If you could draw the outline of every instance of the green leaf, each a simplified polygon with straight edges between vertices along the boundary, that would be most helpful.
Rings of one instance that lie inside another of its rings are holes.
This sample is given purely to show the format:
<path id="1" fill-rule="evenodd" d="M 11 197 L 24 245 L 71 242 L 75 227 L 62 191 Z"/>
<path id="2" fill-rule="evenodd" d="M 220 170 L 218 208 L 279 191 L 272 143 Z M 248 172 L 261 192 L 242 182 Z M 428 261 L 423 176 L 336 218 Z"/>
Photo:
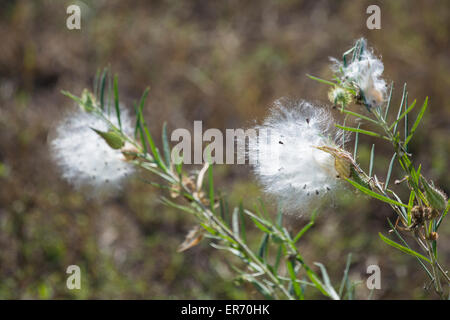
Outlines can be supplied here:
<path id="1" fill-rule="evenodd" d="M 104 109 L 104 96 L 106 81 L 106 77 L 108 73 L 108 70 L 109 69 L 105 68 L 102 74 L 101 80 L 100 91 L 100 107 L 103 111 Z"/>
<path id="2" fill-rule="evenodd" d="M 210 208 L 213 213 L 215 212 L 214 207 L 215 196 L 214 189 L 213 167 L 212 163 L 210 161 L 210 153 L 208 157 L 208 162 L 210 162 L 210 164 L 208 168 L 208 174 L 209 188 L 209 192 Z"/>
<path id="3" fill-rule="evenodd" d="M 405 145 L 407 145 L 412 138 L 423 116 L 425 112 L 428 105 L 428 98 L 427 96 L 418 115 L 412 127 L 408 137 L 407 137 L 405 141 Z"/>
<path id="4" fill-rule="evenodd" d="M 297 281 L 297 276 L 295 271 L 293 261 L 295 262 L 295 260 L 291 259 L 287 259 L 286 264 L 291 280 L 291 282 L 295 295 L 297 299 L 302 300 L 304 299 L 304 296 L 301 288 L 298 282 Z"/>
<path id="5" fill-rule="evenodd" d="M 416 100 L 414 100 L 414 101 L 407 110 L 400 115 L 389 128 L 389 130 L 392 130 L 394 126 L 398 124 L 400 120 L 407 116 L 408 113 L 414 108 L 416 104 Z"/>
<path id="6" fill-rule="evenodd" d="M 321 271 L 324 284 L 326 290 L 329 296 L 334 300 L 338 300 L 340 299 L 338 294 L 337 294 L 335 290 L 331 284 L 327 271 L 323 264 L 317 262 L 313 263 L 319 267 Z"/>
<path id="7" fill-rule="evenodd" d="M 383 235 L 384 234 L 379 233 L 380 238 L 386 243 L 391 246 L 405 253 L 410 255 L 424 260 L 431 264 L 431 262 L 429 259 L 422 255 L 414 251 L 391 240 Z"/>
<path id="8" fill-rule="evenodd" d="M 269 240 L 269 234 L 265 233 L 262 238 L 261 243 L 258 250 L 258 256 L 263 259 L 264 262 L 265 260 L 267 255 L 267 251 Z"/>
<path id="9" fill-rule="evenodd" d="M 232 227 L 233 233 L 236 237 L 240 238 L 239 217 L 239 210 L 240 209 L 236 208 L 233 210 L 232 219 Z"/>
<path id="10" fill-rule="evenodd" d="M 248 277 L 247 280 L 248 281 L 253 284 L 256 289 L 263 295 L 265 299 L 272 300 L 273 298 L 272 294 L 268 287 L 264 285 L 264 284 L 257 280 L 253 277 Z"/>
<path id="11" fill-rule="evenodd" d="M 443 219 L 444 219 L 448 212 L 450 208 L 450 199 L 447 203 L 446 209 L 444 211 L 442 215 L 439 219 L 436 225 L 436 232 L 439 227 Z"/>
<path id="12" fill-rule="evenodd" d="M 357 155 L 357 153 L 359 141 L 359 132 L 356 132 L 355 136 L 355 140 L 354 151 L 353 157 L 356 161 Z M 358 123 L 358 128 L 357 128 L 359 131 L 360 127 L 360 123 Z"/>
<path id="13" fill-rule="evenodd" d="M 79 104 L 81 105 L 83 104 L 82 100 L 78 97 L 65 90 L 61 90 L 61 93 L 66 96 L 73 100 Z"/>
<path id="14" fill-rule="evenodd" d="M 255 226 L 265 233 L 269 233 L 269 234 L 273 232 L 270 230 L 262 224 L 255 218 L 251 216 L 252 221 L 254 222 Z"/>
<path id="15" fill-rule="evenodd" d="M 344 272 L 344 273 L 339 290 L 339 296 L 342 298 L 344 290 L 344 289 L 348 284 L 348 276 L 349 270 L 351 263 L 351 259 L 352 255 L 353 254 L 349 253 L 347 259 L 346 266 Z"/>
<path id="16" fill-rule="evenodd" d="M 275 273 L 276 273 L 279 267 L 281 260 L 282 253 L 283 247 L 281 243 L 278 248 L 275 262 L 274 267 Z"/>
<path id="17" fill-rule="evenodd" d="M 361 114 L 354 112 L 351 111 L 346 109 L 341 108 L 340 111 L 346 114 L 348 114 L 356 117 L 367 121 L 378 125 L 378 122 L 375 120 L 371 118 Z"/>
<path id="18" fill-rule="evenodd" d="M 311 221 L 303 227 L 297 234 L 294 238 L 293 241 L 294 243 L 298 242 L 301 237 L 315 224 L 313 223 L 315 222 Z"/>
<path id="19" fill-rule="evenodd" d="M 389 96 L 386 107 L 384 118 L 386 121 L 390 107 L 392 95 L 393 89 L 394 88 L 393 81 L 391 84 Z"/>
<path id="20" fill-rule="evenodd" d="M 99 135 L 99 136 L 103 138 L 106 143 L 113 149 L 118 149 L 122 148 L 125 142 L 124 142 L 123 138 L 119 134 L 114 131 L 109 131 L 105 132 L 98 130 L 94 128 L 90 128 L 95 132 Z"/>
<path id="21" fill-rule="evenodd" d="M 388 171 L 384 188 L 384 190 L 386 190 L 389 184 L 389 183 L 391 176 L 394 163 L 395 159 L 397 154 L 395 152 L 393 156 L 391 159 L 389 166 Z"/>
<path id="22" fill-rule="evenodd" d="M 356 132 L 364 134 L 371 136 L 377 137 L 381 137 L 383 136 L 379 134 L 374 132 L 361 129 L 357 128 L 351 127 L 342 126 L 338 124 L 334 125 L 339 128 L 347 131 Z"/>
<path id="23" fill-rule="evenodd" d="M 372 176 L 374 161 L 374 154 L 375 144 L 373 144 L 371 150 L 370 158 L 369 169 L 369 177 L 373 177 Z"/>
<path id="24" fill-rule="evenodd" d="M 399 118 L 404 105 L 407 94 L 407 93 L 406 89 L 407 85 L 405 82 L 403 89 L 403 92 L 401 102 L 398 113 L 396 119 L 397 120 Z M 395 135 L 397 128 L 398 122 L 395 122 L 394 125 L 393 130 L 393 134 Z"/>
<path id="25" fill-rule="evenodd" d="M 409 249 L 410 249 L 409 245 L 407 243 L 400 234 L 397 230 L 392 223 L 389 218 L 387 220 L 389 225 L 396 235 L 400 240 L 403 244 L 403 245 Z M 420 258 L 416 257 L 417 260 L 421 266 L 427 274 L 432 281 L 433 279 L 433 277 L 431 273 L 425 265 Z"/>
<path id="26" fill-rule="evenodd" d="M 408 225 L 410 225 L 412 220 L 412 208 L 414 203 L 415 197 L 415 192 L 413 191 L 411 191 L 408 203 L 409 208 L 408 209 L 407 216 L 408 220 L 407 218 Z"/>
<path id="27" fill-rule="evenodd" d="M 309 79 L 315 80 L 322 83 L 333 86 L 337 85 L 336 84 L 336 83 L 326 80 L 320 78 L 307 74 L 307 77 L 311 78 Z"/>
<path id="28" fill-rule="evenodd" d="M 407 207 L 408 209 L 408 205 L 406 205 L 397 201 L 391 199 L 387 197 L 374 192 L 371 190 L 349 179 L 344 177 L 345 180 L 351 184 L 356 188 L 370 196 L 377 199 L 393 205 Z"/>
<path id="29" fill-rule="evenodd" d="M 122 130 L 121 117 L 119 103 L 118 84 L 118 79 L 117 74 L 114 78 L 114 96 L 116 115 L 117 117 L 120 130 Z"/>
<path id="30" fill-rule="evenodd" d="M 239 215 L 241 226 L 241 230 L 242 238 L 245 244 L 247 241 L 246 236 L 246 232 L 245 219 L 243 206 L 242 201 L 241 201 L 239 205 Z"/>
<path id="31" fill-rule="evenodd" d="M 167 167 L 170 167 L 171 162 L 170 147 L 167 134 L 167 124 L 165 121 L 163 124 L 162 132 L 162 136 L 163 150 L 166 163 Z"/>

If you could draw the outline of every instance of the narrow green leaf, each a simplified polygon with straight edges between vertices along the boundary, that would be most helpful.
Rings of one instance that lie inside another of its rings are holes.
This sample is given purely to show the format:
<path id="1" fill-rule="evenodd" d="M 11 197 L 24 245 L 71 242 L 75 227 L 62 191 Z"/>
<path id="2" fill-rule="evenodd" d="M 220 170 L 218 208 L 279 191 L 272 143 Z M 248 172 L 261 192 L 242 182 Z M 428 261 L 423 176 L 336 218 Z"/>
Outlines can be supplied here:
<path id="1" fill-rule="evenodd" d="M 409 209 L 408 207 L 407 216 L 408 220 L 407 218 L 408 225 L 410 225 L 412 220 L 412 208 L 414 203 L 415 197 L 415 192 L 413 191 L 411 191 L 408 203 Z"/>
<path id="2" fill-rule="evenodd" d="M 351 259 L 352 255 L 350 252 L 347 257 L 346 267 L 345 268 L 344 273 L 339 289 L 339 295 L 342 299 L 343 291 L 344 293 L 344 289 L 348 284 L 348 276 L 349 270 L 351 263 Z"/>
<path id="3" fill-rule="evenodd" d="M 368 188 L 364 187 L 357 183 L 349 179 L 344 177 L 344 179 L 354 186 L 356 188 L 370 196 L 377 199 L 390 204 L 398 206 L 408 207 L 407 205 L 391 199 L 387 197 L 374 192 Z"/>
<path id="4" fill-rule="evenodd" d="M 212 166 L 211 162 L 208 168 L 209 189 L 209 193 L 210 207 L 211 211 L 214 213 L 215 198 L 214 187 L 213 168 L 212 169 L 213 165 Z M 207 160 L 210 161 L 210 158 Z"/>
<path id="5" fill-rule="evenodd" d="M 372 176 L 374 161 L 374 154 L 375 144 L 373 144 L 371 150 L 370 158 L 369 169 L 369 177 L 373 177 Z"/>
<path id="6" fill-rule="evenodd" d="M 359 132 L 356 132 L 355 136 L 355 140 L 354 151 L 353 157 L 356 161 L 357 157 L 357 153 L 359 140 Z M 359 131 L 360 127 L 360 123 L 358 123 L 358 128 L 357 128 Z"/>
<path id="7" fill-rule="evenodd" d="M 384 234 L 379 233 L 380 238 L 386 243 L 391 246 L 405 253 L 410 255 L 424 260 L 431 264 L 431 262 L 429 259 L 422 255 L 410 249 L 391 240 L 383 235 Z"/>
<path id="8" fill-rule="evenodd" d="M 390 88 L 389 98 L 388 99 L 385 111 L 384 119 L 386 120 L 387 118 L 391 103 L 393 89 L 394 87 L 394 85 L 392 81 Z"/>
<path id="9" fill-rule="evenodd" d="M 413 108 L 414 108 L 416 104 L 416 100 L 414 100 L 414 101 L 407 110 L 400 115 L 389 128 L 389 130 L 392 130 L 394 126 L 398 124 L 400 120 L 407 116 L 409 112 L 411 112 Z M 406 98 L 407 100 L 407 97 Z"/>
<path id="10" fill-rule="evenodd" d="M 114 97 L 116 114 L 119 126 L 119 128 L 122 132 L 121 116 L 119 104 L 119 100 L 118 85 L 118 78 L 117 74 L 114 78 Z"/>
<path id="11" fill-rule="evenodd" d="M 240 220 L 241 232 L 242 238 L 245 244 L 247 241 L 246 236 L 246 232 L 245 219 L 243 206 L 242 201 L 239 204 L 239 214 Z"/>
<path id="12" fill-rule="evenodd" d="M 319 267 L 321 271 L 324 284 L 328 294 L 334 300 L 338 300 L 340 299 L 338 294 L 337 294 L 335 290 L 331 284 L 327 271 L 323 264 L 317 262 L 313 263 Z"/>
<path id="13" fill-rule="evenodd" d="M 294 265 L 292 259 L 287 259 L 286 264 L 291 280 L 291 282 L 295 295 L 297 299 L 302 300 L 304 299 L 304 296 L 301 288 L 298 282 L 297 281 L 297 275 L 294 269 Z"/>
<path id="14" fill-rule="evenodd" d="M 403 92 L 401 102 L 398 113 L 396 119 L 397 120 L 400 116 L 401 112 L 403 108 L 403 105 L 405 101 L 407 93 L 406 89 L 407 85 L 405 82 L 403 89 Z M 393 128 L 393 134 L 395 135 L 397 129 L 398 123 L 398 122 L 393 123 L 395 124 Z"/>
<path id="15" fill-rule="evenodd" d="M 405 138 L 405 141 L 409 134 L 408 129 L 409 131 L 409 125 L 408 121 L 409 115 L 407 111 L 404 118 L 404 140 Z M 408 146 L 406 143 L 404 146 L 406 152 L 408 152 Z M 405 110 L 408 103 L 408 102 L 406 99 L 405 106 Z M 414 100 L 413 105 L 415 105 L 416 101 L 417 100 Z"/>
<path id="16" fill-rule="evenodd" d="M 343 113 L 348 114 L 353 116 L 367 121 L 378 125 L 378 122 L 375 120 L 371 118 L 361 114 L 354 112 L 351 111 L 346 109 L 341 108 L 340 111 Z"/>
<path id="17" fill-rule="evenodd" d="M 104 97 L 106 81 L 106 77 L 109 69 L 105 68 L 102 74 L 100 88 L 100 106 L 103 111 L 104 109 Z"/>
<path id="18" fill-rule="evenodd" d="M 269 229 L 259 222 L 258 220 L 253 217 L 251 217 L 252 221 L 254 222 L 255 226 L 265 233 L 272 233 Z"/>
<path id="19" fill-rule="evenodd" d="M 274 299 L 273 298 L 273 297 L 269 288 L 259 281 L 257 280 L 253 277 L 246 279 L 251 283 L 252 283 L 257 290 L 263 295 L 265 299 L 270 300 Z"/>
<path id="20" fill-rule="evenodd" d="M 395 152 L 393 156 L 391 159 L 389 166 L 387 175 L 386 180 L 384 187 L 384 190 L 386 190 L 389 184 L 392 172 L 395 159 L 397 154 Z"/>
<path id="21" fill-rule="evenodd" d="M 441 216 L 438 221 L 436 225 L 436 232 L 437 230 L 440 226 L 440 225 L 447 214 L 450 208 L 450 199 L 447 203 L 447 204 L 446 208 Z"/>
<path id="22" fill-rule="evenodd" d="M 166 166 L 169 168 L 171 164 L 171 160 L 170 147 L 167 134 L 167 124 L 165 121 L 163 124 L 162 132 L 162 136 L 163 150 L 166 163 Z"/>
<path id="23" fill-rule="evenodd" d="M 268 244 L 269 240 L 269 234 L 265 233 L 262 238 L 261 243 L 258 250 L 258 256 L 263 259 L 264 262 L 266 260 Z"/>
<path id="24" fill-rule="evenodd" d="M 240 209 L 236 208 L 233 210 L 232 219 L 232 227 L 233 233 L 236 237 L 240 238 L 239 221 L 239 210 Z"/>
<path id="25" fill-rule="evenodd" d="M 83 104 L 82 100 L 78 97 L 74 95 L 67 91 L 63 90 L 61 90 L 61 93 L 66 96 L 73 100 L 79 104 Z"/>
<path id="26" fill-rule="evenodd" d="M 389 218 L 387 220 L 389 225 L 396 235 L 400 240 L 403 244 L 403 245 L 409 249 L 410 249 L 409 245 L 407 243 L 400 234 L 397 230 L 392 223 Z M 431 273 L 428 269 L 424 264 L 420 258 L 416 257 L 417 260 L 421 266 L 427 274 L 432 281 L 433 279 L 433 277 Z"/>
<path id="27" fill-rule="evenodd" d="M 405 141 L 405 145 L 407 145 L 412 138 L 423 116 L 425 112 L 428 105 L 428 98 L 427 96 L 418 115 L 414 123 L 408 136 Z"/>
<path id="28" fill-rule="evenodd" d="M 315 222 L 311 221 L 303 227 L 297 234 L 294 238 L 293 241 L 294 243 L 298 242 L 301 237 L 315 224 L 313 223 Z"/>
<path id="29" fill-rule="evenodd" d="M 147 151 L 147 145 L 145 141 L 145 135 L 142 127 L 141 114 L 137 105 L 134 102 L 134 108 L 136 115 L 136 120 L 135 132 L 134 134 L 136 139 L 137 137 L 138 132 L 140 137 L 140 138 L 143 149 L 143 152 L 146 153 Z"/>
<path id="30" fill-rule="evenodd" d="M 361 129 L 357 128 L 351 127 L 342 126 L 338 124 L 334 125 L 339 128 L 344 130 L 353 132 L 357 132 L 371 136 L 378 137 L 383 137 L 379 134 L 374 132 Z"/>
<path id="31" fill-rule="evenodd" d="M 315 80 L 322 83 L 333 86 L 337 85 L 336 84 L 336 83 L 326 80 L 320 78 L 307 74 L 307 77 L 311 78 L 309 79 Z"/>
<path id="32" fill-rule="evenodd" d="M 282 244 L 280 244 L 277 251 L 276 258 L 274 266 L 275 273 L 277 273 L 281 260 L 282 252 L 282 248 L 283 250 Z"/>
<path id="33" fill-rule="evenodd" d="M 157 165 L 166 172 L 168 171 L 168 170 L 161 158 L 161 156 L 158 149 L 156 147 L 154 143 L 154 141 L 145 123 L 145 122 L 140 123 L 142 124 L 147 140 L 150 146 L 151 151 Z"/>

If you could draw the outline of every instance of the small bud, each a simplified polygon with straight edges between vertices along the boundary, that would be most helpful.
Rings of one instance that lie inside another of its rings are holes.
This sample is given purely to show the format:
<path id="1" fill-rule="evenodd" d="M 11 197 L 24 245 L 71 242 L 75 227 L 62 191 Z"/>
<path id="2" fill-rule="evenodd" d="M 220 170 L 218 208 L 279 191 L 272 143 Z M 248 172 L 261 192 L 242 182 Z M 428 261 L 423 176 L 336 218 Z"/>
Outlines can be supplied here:
<path id="1" fill-rule="evenodd" d="M 428 240 L 433 240 L 433 241 L 437 240 L 439 236 L 437 232 L 431 232 L 428 238 L 430 239 Z"/>
<path id="2" fill-rule="evenodd" d="M 96 104 L 96 100 L 94 96 L 89 90 L 85 89 L 84 89 L 81 96 L 81 101 L 80 108 L 86 112 L 90 112 L 94 110 Z"/>

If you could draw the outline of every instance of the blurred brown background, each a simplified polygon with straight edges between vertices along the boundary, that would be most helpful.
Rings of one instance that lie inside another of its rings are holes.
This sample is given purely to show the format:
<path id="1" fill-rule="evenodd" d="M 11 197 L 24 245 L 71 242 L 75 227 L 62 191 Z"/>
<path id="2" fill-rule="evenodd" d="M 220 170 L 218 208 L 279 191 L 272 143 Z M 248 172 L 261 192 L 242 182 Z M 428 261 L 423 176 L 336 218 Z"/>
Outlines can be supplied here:
<path id="1" fill-rule="evenodd" d="M 135 179 L 126 184 L 122 193 L 99 199 L 89 198 L 63 181 L 49 154 L 48 136 L 72 103 L 59 92 L 63 89 L 79 95 L 84 87 L 91 88 L 96 69 L 108 66 L 118 75 L 121 100 L 127 105 L 138 99 L 146 86 L 152 87 L 145 111 L 152 132 L 158 137 L 163 121 L 168 121 L 169 130 L 180 127 L 191 128 L 194 120 L 204 120 L 204 126 L 222 129 L 244 127 L 265 116 L 273 100 L 285 96 L 326 103 L 326 87 L 306 78 L 306 72 L 330 79 L 328 56 L 340 56 L 359 36 L 365 36 L 385 62 L 385 78 L 397 84 L 393 99 L 395 110 L 399 103 L 403 81 L 407 81 L 411 100 L 417 97 L 419 106 L 428 94 L 430 107 L 411 145 L 416 164 L 446 192 L 450 193 L 449 157 L 450 109 L 449 105 L 450 67 L 449 47 L 450 5 L 449 1 L 261 1 L 248 3 L 244 1 L 0 1 L 0 298 L 136 298 L 141 299 L 182 298 L 261 298 L 250 285 L 236 286 L 232 281 L 234 274 L 227 263 L 229 256 L 210 247 L 206 241 L 181 255 L 175 250 L 194 223 L 192 218 L 164 207 L 158 201 L 159 191 Z M 386 217 L 395 218 L 387 205 L 358 196 L 342 198 L 336 207 L 321 213 L 314 228 L 305 235 L 300 247 L 307 261 L 320 261 L 326 265 L 335 284 L 340 281 L 347 254 L 353 252 L 354 262 L 350 270 L 351 279 L 365 281 L 357 288 L 357 298 L 366 299 L 369 293 L 365 285 L 367 264 L 379 264 L 382 274 L 382 289 L 375 292 L 375 299 L 437 298 L 432 292 L 422 290 L 427 278 L 415 260 L 382 243 L 377 234 L 388 230 Z M 216 184 L 234 205 L 244 196 L 245 205 L 251 206 L 261 194 L 247 166 L 217 166 Z M 65 269 L 73 263 L 82 268 L 82 290 L 67 290 Z M 66 25 L 66 7 L 77 3 L 82 9 L 81 30 L 67 30 Z M 384 177 L 391 154 L 389 145 L 377 144 L 375 172 Z M 450 265 L 449 224 L 447 220 L 440 230 L 439 246 L 443 265 Z M 382 30 L 368 30 L 366 9 L 371 3 L 381 6 Z M 372 140 L 364 138 L 360 146 L 359 161 L 367 166 Z M 294 224 L 300 228 L 305 221 L 297 218 Z"/>

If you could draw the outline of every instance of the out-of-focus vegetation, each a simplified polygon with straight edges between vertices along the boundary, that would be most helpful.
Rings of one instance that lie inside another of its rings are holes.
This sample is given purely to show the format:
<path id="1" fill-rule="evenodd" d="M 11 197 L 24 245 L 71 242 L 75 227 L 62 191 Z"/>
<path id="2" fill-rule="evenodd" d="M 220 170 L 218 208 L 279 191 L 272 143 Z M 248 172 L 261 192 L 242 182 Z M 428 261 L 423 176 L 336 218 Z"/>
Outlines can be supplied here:
<path id="1" fill-rule="evenodd" d="M 450 109 L 448 99 L 450 80 L 449 34 L 450 30 L 450 4 L 442 1 L 401 1 L 379 2 L 382 13 L 382 30 L 366 29 L 366 7 L 378 1 L 261 1 L 250 4 L 239 1 L 215 2 L 197 1 L 2 1 L 0 16 L 0 298 L 261 298 L 251 286 L 237 287 L 232 280 L 234 274 L 227 263 L 228 256 L 208 246 L 206 241 L 182 254 L 175 251 L 193 224 L 192 218 L 163 206 L 158 201 L 159 191 L 135 179 L 126 184 L 120 194 L 93 197 L 74 189 L 61 179 L 49 153 L 48 140 L 56 123 L 74 104 L 59 93 L 62 88 L 78 94 L 85 87 L 91 87 L 97 69 L 108 66 L 120 76 L 121 101 L 130 107 L 148 84 L 152 89 L 146 106 L 147 120 L 155 137 L 166 119 L 170 128 L 192 128 L 193 120 L 204 120 L 204 126 L 222 129 L 244 127 L 265 116 L 272 101 L 283 96 L 308 99 L 326 104 L 326 88 L 306 78 L 306 72 L 329 79 L 328 56 L 337 55 L 352 44 L 354 39 L 364 35 L 383 57 L 386 78 L 395 82 L 394 106 L 399 104 L 402 82 L 407 81 L 411 99 L 422 101 L 428 95 L 430 106 L 419 130 L 410 145 L 410 151 L 428 174 L 448 195 L 450 191 L 449 158 Z M 350 269 L 350 279 L 366 281 L 366 265 L 379 264 L 382 275 L 382 289 L 373 293 L 376 299 L 422 298 L 434 296 L 422 290 L 427 280 L 419 270 L 415 259 L 394 251 L 379 239 L 378 232 L 388 229 L 386 217 L 394 217 L 388 205 L 349 195 L 337 198 L 335 205 L 321 212 L 314 226 L 299 243 L 306 260 L 323 262 L 335 281 L 341 278 L 348 252 L 352 252 L 354 263 Z M 252 206 L 261 194 L 247 166 L 216 166 L 216 185 L 235 204 L 242 198 L 247 206 Z M 66 7 L 74 2 L 82 7 L 82 30 L 66 29 Z M 66 289 L 66 267 L 73 263 L 82 268 L 82 290 Z M 450 265 L 449 224 L 441 226 L 438 244 L 442 263 Z M 385 173 L 391 155 L 387 144 L 384 150 L 378 147 L 374 172 Z M 368 163 L 372 140 L 360 139 L 359 162 Z M 290 228 L 299 229 L 307 220 L 290 216 Z M 369 292 L 363 283 L 357 290 L 357 298 L 366 298 Z"/>

